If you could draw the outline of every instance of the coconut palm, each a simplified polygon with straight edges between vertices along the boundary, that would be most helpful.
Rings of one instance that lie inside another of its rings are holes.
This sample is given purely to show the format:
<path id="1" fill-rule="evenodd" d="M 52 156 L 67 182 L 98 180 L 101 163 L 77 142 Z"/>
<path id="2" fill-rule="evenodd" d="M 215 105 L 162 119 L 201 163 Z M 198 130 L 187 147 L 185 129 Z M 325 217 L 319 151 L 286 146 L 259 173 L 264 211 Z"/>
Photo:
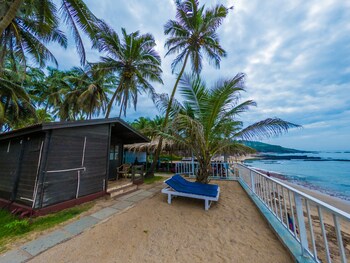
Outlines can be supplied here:
<path id="1" fill-rule="evenodd" d="M 139 131 L 143 134 L 149 137 L 150 137 L 149 131 L 150 133 L 150 127 L 151 119 L 148 117 L 138 117 L 140 118 L 136 119 L 131 123 L 130 123 L 132 127 Z"/>
<path id="2" fill-rule="evenodd" d="M 17 62 L 25 65 L 27 60 L 27 55 L 34 59 L 40 66 L 44 65 L 46 61 L 52 61 L 57 64 L 57 62 L 53 55 L 46 46 L 47 43 L 52 42 L 56 42 L 65 48 L 67 45 L 67 40 L 63 32 L 58 29 L 59 21 L 56 8 L 51 2 L 43 1 L 43 6 L 37 1 L 33 1 L 34 3 L 29 3 L 29 1 L 24 1 L 20 9 L 0 36 L 1 49 L 0 62 L 0 67 L 2 67 L 6 58 L 11 57 L 15 58 Z"/>
<path id="3" fill-rule="evenodd" d="M 47 43 L 56 42 L 63 47 L 67 47 L 67 39 L 63 32 L 59 29 L 60 17 L 63 21 L 69 27 L 76 44 L 77 50 L 81 58 L 81 63 L 84 64 L 86 60 L 85 50 L 80 33 L 81 30 L 92 40 L 94 39 L 98 24 L 102 22 L 93 15 L 82 0 L 61 0 L 61 6 L 58 10 L 53 0 L 14 0 L 10 1 L 1 1 L 0 6 L 0 67 L 2 67 L 6 56 L 16 57 L 18 62 L 25 63 L 28 55 L 42 67 L 48 60 L 57 63 L 56 59 L 46 46 Z"/>
<path id="4" fill-rule="evenodd" d="M 223 20 L 227 15 L 229 9 L 221 5 L 217 5 L 212 8 L 206 8 L 199 5 L 199 0 L 186 0 L 184 1 L 176 0 L 176 20 L 169 20 L 164 27 L 164 33 L 169 36 L 165 43 L 165 47 L 168 48 L 166 55 L 178 54 L 172 64 L 173 73 L 177 67 L 182 64 L 181 70 L 179 72 L 170 97 L 168 106 L 165 115 L 164 127 L 167 125 L 176 90 L 183 73 L 184 73 L 189 58 L 190 59 L 193 72 L 200 73 L 202 69 L 203 55 L 218 69 L 220 65 L 221 58 L 226 56 L 226 52 L 220 45 L 218 36 L 216 32 Z M 155 159 L 149 173 L 151 176 L 161 149 L 162 140 L 160 140 L 158 148 L 155 155 Z"/>
<path id="5" fill-rule="evenodd" d="M 35 116 L 24 116 L 15 123 L 11 125 L 11 129 L 17 129 L 26 127 L 30 125 L 38 124 L 39 123 L 50 122 L 54 121 L 53 117 L 44 110 L 46 109 L 37 109 L 35 112 Z"/>
<path id="6" fill-rule="evenodd" d="M 70 86 L 68 90 L 67 88 L 62 95 L 62 99 L 61 104 L 57 106 L 54 112 L 55 112 L 55 116 L 60 118 L 61 121 L 73 121 L 79 119 L 81 119 L 84 114 L 83 115 L 79 102 L 78 104 L 79 97 L 83 91 L 79 88 L 74 86 Z"/>
<path id="7" fill-rule="evenodd" d="M 54 110 L 55 115 L 62 120 L 73 120 L 85 118 L 91 119 L 94 116 L 98 116 L 101 112 L 105 112 L 108 102 L 108 94 L 111 94 L 110 89 L 115 85 L 117 81 L 116 77 L 110 74 L 105 75 L 95 69 L 91 64 L 87 64 L 84 68 L 79 67 L 75 67 L 68 71 L 59 71 L 51 68 L 52 75 L 51 73 L 47 78 L 47 85 L 52 92 L 52 94 L 47 94 L 45 100 Z"/>
<path id="8" fill-rule="evenodd" d="M 116 32 L 105 24 L 97 35 L 98 40 L 95 44 L 95 47 L 98 47 L 100 51 L 104 52 L 108 55 L 101 57 L 101 62 L 96 64 L 100 72 L 107 73 L 116 74 L 119 78 L 118 84 L 108 105 L 106 114 L 106 118 L 109 117 L 113 104 L 118 100 L 120 107 L 119 118 L 123 112 L 126 116 L 126 108 L 132 103 L 135 109 L 137 104 L 138 94 L 143 92 L 147 92 L 151 95 L 155 93 L 153 87 L 149 81 L 163 83 L 161 77 L 161 61 L 160 57 L 154 48 L 156 44 L 152 34 L 140 34 L 139 31 L 128 34 L 124 28 L 122 28 L 122 40 L 120 40 Z"/>
<path id="9" fill-rule="evenodd" d="M 151 140 L 156 139 L 158 139 L 159 135 L 159 132 L 162 126 L 164 119 L 165 118 L 157 115 L 153 119 L 149 118 L 141 117 L 135 120 L 131 124 L 134 128 L 138 130 L 143 134 L 150 138 Z"/>
<path id="10" fill-rule="evenodd" d="M 28 81 L 27 80 L 26 84 L 29 88 L 29 93 L 32 99 L 38 108 L 43 107 L 46 113 L 50 114 L 57 112 L 58 108 L 62 106 L 63 98 L 64 94 L 71 90 L 69 83 L 65 79 L 72 74 L 70 71 L 61 71 L 51 67 L 46 68 L 47 74 L 44 73 L 41 69 L 37 69 L 29 68 L 26 73 Z"/>
<path id="11" fill-rule="evenodd" d="M 19 74 L 7 68 L 2 68 L 4 69 L 0 69 L 0 130 L 7 130 L 9 129 L 22 118 L 31 117 L 35 117 L 34 106 L 30 103 L 30 98 L 26 90 L 22 84 L 23 77 Z"/>
<path id="12" fill-rule="evenodd" d="M 181 94 L 185 98 L 182 109 L 172 121 L 169 125 L 169 130 L 160 134 L 165 138 L 170 139 L 189 148 L 197 159 L 199 163 L 199 170 L 197 176 L 197 181 L 207 184 L 211 166 L 211 159 L 215 154 L 243 152 L 252 151 L 249 147 L 245 146 L 240 143 L 241 140 L 250 140 L 254 138 L 264 138 L 281 134 L 291 128 L 300 126 L 275 118 L 269 118 L 243 128 L 243 122 L 238 119 L 239 115 L 247 111 L 252 106 L 256 105 L 255 101 L 249 100 L 239 103 L 240 92 L 244 91 L 244 74 L 238 74 L 233 79 L 222 80 L 218 81 L 215 86 L 209 89 L 198 75 L 194 76 L 184 75 L 181 81 Z"/>
<path id="13" fill-rule="evenodd" d="M 114 75 L 110 74 L 105 75 L 95 69 L 92 65 L 88 64 L 84 69 L 79 69 L 79 73 L 68 80 L 72 82 L 78 87 L 80 87 L 81 92 L 79 96 L 77 101 L 80 106 L 83 113 L 90 119 L 94 116 L 98 116 L 101 112 L 105 113 L 107 105 L 109 101 L 108 96 L 111 92 L 112 87 L 117 83 L 117 79 Z"/>

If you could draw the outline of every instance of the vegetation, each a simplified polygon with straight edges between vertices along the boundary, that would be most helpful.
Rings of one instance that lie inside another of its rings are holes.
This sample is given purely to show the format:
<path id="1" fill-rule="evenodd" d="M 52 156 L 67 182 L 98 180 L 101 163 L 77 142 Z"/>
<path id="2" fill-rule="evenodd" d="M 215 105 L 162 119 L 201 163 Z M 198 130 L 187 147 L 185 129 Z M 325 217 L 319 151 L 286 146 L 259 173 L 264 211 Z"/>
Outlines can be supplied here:
<path id="1" fill-rule="evenodd" d="M 191 62 L 193 72 L 199 74 L 202 69 L 203 52 L 210 62 L 219 69 L 221 58 L 226 56 L 226 52 L 220 45 L 218 36 L 216 32 L 223 20 L 228 15 L 228 9 L 222 5 L 217 5 L 212 8 L 206 8 L 199 5 L 199 0 L 188 0 L 182 1 L 178 0 L 176 2 L 176 20 L 169 20 L 164 27 L 164 33 L 169 36 L 165 43 L 165 47 L 169 49 L 165 55 L 178 54 L 172 64 L 172 71 L 174 72 L 177 66 L 182 65 L 180 72 L 179 72 L 170 97 L 163 124 L 163 129 L 167 126 L 171 109 L 178 84 L 185 70 L 189 57 Z M 148 175 L 152 176 L 159 155 L 162 147 L 162 138 L 161 138 L 150 170 Z"/>
<path id="2" fill-rule="evenodd" d="M 256 104 L 250 100 L 239 104 L 239 93 L 244 91 L 244 74 L 239 74 L 233 78 L 218 81 L 213 88 L 207 88 L 200 76 L 204 57 L 218 69 L 221 59 L 227 55 L 221 46 L 217 32 L 230 9 L 222 5 L 215 5 L 209 8 L 200 5 L 198 0 L 176 0 L 176 18 L 168 21 L 164 26 L 164 34 L 168 37 L 165 42 L 166 56 L 176 55 L 171 66 L 172 70 L 177 76 L 171 94 L 156 94 L 152 83 L 162 83 L 161 59 L 155 48 L 156 42 L 152 34 L 142 34 L 138 31 L 129 33 L 122 27 L 120 36 L 102 20 L 95 17 L 82 0 L 60 0 L 61 6 L 59 10 L 53 0 L 9 0 L 0 2 L 0 131 L 6 131 L 45 121 L 90 119 L 103 114 L 108 118 L 114 104 L 120 105 L 119 118 L 132 104 L 136 110 L 139 93 L 148 93 L 163 113 L 154 119 L 140 118 L 131 124 L 158 144 L 148 175 L 152 176 L 163 144 L 163 139 L 168 139 L 190 149 L 201 163 L 198 181 L 207 182 L 207 176 L 210 168 L 208 164 L 213 155 L 232 152 L 239 154 L 253 151 L 253 149 L 241 143 L 240 140 L 248 140 L 280 134 L 297 125 L 276 118 L 267 119 L 244 128 L 238 116 Z M 82 66 L 63 71 L 53 68 L 44 68 L 49 61 L 58 63 L 46 45 L 55 42 L 64 48 L 68 45 L 66 34 L 58 28 L 61 21 L 68 25 L 74 38 Z M 85 49 L 80 33 L 87 35 L 95 49 L 103 53 L 98 62 L 86 63 Z M 180 83 L 181 92 L 185 100 L 181 103 L 173 99 Z M 190 63 L 192 74 L 188 75 L 184 72 Z M 30 58 L 38 68 L 29 66 Z"/>
<path id="3" fill-rule="evenodd" d="M 155 182 L 160 181 L 164 179 L 164 177 L 160 176 L 156 176 L 149 178 L 145 178 L 144 181 L 145 184 L 153 184 Z"/>
<path id="4" fill-rule="evenodd" d="M 92 13 L 82 0 L 61 0 L 61 6 L 57 9 L 56 2 L 48 0 L 11 0 L 0 2 L 0 131 L 6 131 L 46 120 L 59 119 L 63 121 L 67 120 L 90 119 L 105 113 L 109 117 L 112 105 L 116 100 L 120 107 L 120 114 L 132 103 L 136 109 L 138 94 L 145 91 L 153 95 L 155 91 L 149 81 L 162 82 L 161 77 L 160 56 L 154 51 L 155 41 L 151 34 L 141 34 L 137 31 L 129 34 L 122 28 L 122 40 L 107 24 Z M 66 34 L 59 29 L 61 22 L 66 23 L 71 30 L 83 67 L 75 67 L 65 72 L 49 67 L 46 72 L 42 69 L 50 62 L 57 64 L 56 59 L 46 45 L 55 42 L 65 49 L 68 44 Z M 91 41 L 93 47 L 105 53 L 100 62 L 86 64 L 86 53 L 81 33 L 85 34 Z M 39 66 L 39 68 L 30 67 L 28 62 L 33 62 L 33 66 Z"/>
<path id="5" fill-rule="evenodd" d="M 165 154 L 161 154 L 159 158 L 160 158 L 160 160 L 178 161 L 181 161 L 183 158 L 183 156 L 173 155 Z"/>
<path id="6" fill-rule="evenodd" d="M 97 40 L 95 46 L 101 51 L 107 53 L 107 57 L 101 57 L 102 61 L 96 64 L 98 68 L 98 72 L 109 73 L 117 73 L 118 77 L 118 83 L 115 91 L 107 108 L 106 117 L 108 119 L 113 104 L 115 100 L 119 101 L 120 109 L 119 118 L 123 111 L 126 116 L 126 109 L 130 104 L 131 99 L 136 111 L 138 93 L 144 91 L 148 92 L 152 95 L 156 94 L 149 81 L 154 81 L 159 83 L 163 83 L 161 77 L 161 61 L 160 57 L 154 48 L 156 46 L 154 38 L 151 34 L 140 35 L 139 31 L 128 34 L 123 27 L 122 32 L 123 39 L 121 42 L 115 31 L 104 24 L 97 35 Z"/>
<path id="7" fill-rule="evenodd" d="M 234 78 L 225 80 L 220 80 L 211 88 L 206 87 L 206 85 L 198 75 L 185 75 L 181 80 L 181 94 L 185 99 L 179 109 L 179 112 L 169 125 L 167 130 L 162 133 L 163 136 L 187 147 L 192 151 L 199 163 L 199 167 L 196 179 L 198 182 L 207 183 L 211 172 L 211 159 L 215 154 L 230 153 L 241 153 L 252 152 L 252 149 L 240 143 L 240 140 L 249 140 L 253 138 L 257 138 L 268 137 L 280 134 L 297 125 L 287 122 L 277 118 L 271 118 L 260 121 L 243 128 L 243 122 L 238 119 L 239 115 L 247 111 L 251 107 L 256 105 L 254 101 L 248 100 L 239 104 L 240 92 L 244 91 L 244 74 L 238 74 Z"/>
<path id="8" fill-rule="evenodd" d="M 116 76 L 109 74 L 105 74 L 96 71 L 92 65 L 88 64 L 84 68 L 76 67 L 66 71 L 62 71 L 52 68 L 47 68 L 47 73 L 40 69 L 28 68 L 27 72 L 21 84 L 19 80 L 17 85 L 13 84 L 15 77 L 23 74 L 9 71 L 8 82 L 4 81 L 0 82 L 0 104 L 2 111 L 0 111 L 0 125 L 4 131 L 23 127 L 29 125 L 46 121 L 51 121 L 57 118 L 63 121 L 67 120 L 88 119 L 105 112 L 109 101 L 109 96 L 112 88 L 117 82 Z M 10 77 L 10 73 L 15 76 Z"/>
<path id="9" fill-rule="evenodd" d="M 22 65 L 24 70 L 29 56 L 31 58 L 42 67 L 49 61 L 57 62 L 55 58 L 46 45 L 49 43 L 56 42 L 63 48 L 67 48 L 67 37 L 59 28 L 60 23 L 63 22 L 69 27 L 75 42 L 77 50 L 81 58 L 81 63 L 85 65 L 86 59 L 86 54 L 81 35 L 81 30 L 91 40 L 95 39 L 95 35 L 98 30 L 98 25 L 103 22 L 95 17 L 86 5 L 83 0 L 61 0 L 59 9 L 53 0 L 10 0 L 10 1 L 0 1 L 0 41 L 1 45 L 0 52 L 0 69 L 4 66 L 4 62 L 10 58 Z M 17 71 L 15 67 L 13 71 Z"/>
<path id="10" fill-rule="evenodd" d="M 22 75 L 11 70 L 11 64 L 7 62 L 7 68 L 0 69 L 0 131 L 5 123 L 8 127 L 24 119 L 34 116 L 35 110 L 27 91 L 22 84 Z"/>
<path id="11" fill-rule="evenodd" d="M 77 47 L 78 52 L 81 58 L 81 63 L 85 65 L 86 59 L 85 49 L 81 35 L 82 31 L 90 40 L 94 39 L 98 26 L 104 23 L 94 16 L 82 0 L 62 0 L 59 10 L 53 1 L 47 0 L 10 0 L 0 2 L 0 117 L 0 130 L 5 131 L 41 121 L 43 116 L 47 119 L 52 119 L 46 109 L 52 105 L 45 106 L 45 112 L 40 111 L 40 103 L 34 98 L 40 98 L 49 102 L 54 102 L 54 96 L 59 97 L 61 86 L 55 92 L 51 86 L 44 87 L 42 79 L 46 76 L 41 69 L 34 69 L 28 66 L 30 61 L 42 68 L 49 62 L 57 63 L 56 59 L 47 47 L 48 43 L 56 43 L 65 49 L 68 44 L 66 35 L 58 28 L 61 22 L 66 23 L 70 28 Z M 30 91 L 34 85 L 40 92 L 31 96 Z M 60 75 L 65 74 L 60 71 Z M 36 113 L 41 113 L 38 117 Z"/>
<path id="12" fill-rule="evenodd" d="M 0 210 L 0 253 L 6 249 L 6 244 L 8 244 L 14 240 L 34 231 L 40 231 L 45 230 L 70 219 L 75 217 L 85 211 L 86 211 L 92 207 L 92 203 L 88 203 L 68 209 L 55 213 L 40 217 L 28 219 L 19 219 L 6 210 Z"/>
<path id="13" fill-rule="evenodd" d="M 154 139 L 158 137 L 159 133 L 164 121 L 163 117 L 157 115 L 156 117 L 152 119 L 148 117 L 141 117 L 137 119 L 136 119 L 131 123 L 130 123 L 134 128 L 138 130 L 151 139 Z"/>

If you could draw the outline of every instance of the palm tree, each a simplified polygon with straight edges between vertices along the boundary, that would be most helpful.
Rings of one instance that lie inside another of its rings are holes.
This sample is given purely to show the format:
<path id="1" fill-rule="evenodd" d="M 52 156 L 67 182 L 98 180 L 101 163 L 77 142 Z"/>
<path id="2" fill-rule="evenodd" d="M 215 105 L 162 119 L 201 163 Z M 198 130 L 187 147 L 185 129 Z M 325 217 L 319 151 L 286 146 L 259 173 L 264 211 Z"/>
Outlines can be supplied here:
<path id="1" fill-rule="evenodd" d="M 70 79 L 71 83 L 75 78 L 75 82 L 78 87 L 80 87 L 81 91 L 77 101 L 80 106 L 83 113 L 90 119 L 91 119 L 93 115 L 98 116 L 101 112 L 105 113 L 107 105 L 109 101 L 108 96 L 111 92 L 112 87 L 117 83 L 117 79 L 114 75 L 110 74 L 105 75 L 100 73 L 99 71 L 90 64 L 88 64 L 84 69 L 80 69 L 80 74 L 71 78 Z"/>
<path id="2" fill-rule="evenodd" d="M 26 73 L 28 81 L 25 83 L 29 87 L 28 91 L 32 99 L 38 108 L 43 106 L 45 111 L 49 114 L 51 114 L 57 110 L 62 104 L 64 94 L 68 92 L 71 89 L 69 84 L 65 79 L 72 74 L 70 71 L 62 71 L 48 66 L 46 75 L 41 69 L 37 69 L 29 68 Z"/>
<path id="3" fill-rule="evenodd" d="M 122 32 L 123 39 L 121 41 L 116 32 L 105 24 L 97 36 L 98 42 L 95 43 L 95 47 L 99 47 L 99 51 L 106 52 L 107 56 L 101 57 L 101 61 L 95 65 L 103 73 L 117 74 L 119 78 L 118 85 L 114 92 L 112 97 L 107 107 L 106 118 L 109 117 L 112 107 L 115 101 L 119 101 L 120 109 L 119 118 L 124 111 L 124 117 L 126 114 L 126 108 L 132 103 L 135 109 L 137 104 L 138 94 L 142 92 L 149 92 L 152 96 L 155 92 L 149 81 L 163 83 L 161 77 L 161 61 L 160 57 L 154 48 L 156 44 L 152 34 L 146 34 L 140 35 L 139 31 L 128 34 L 123 27 Z"/>
<path id="4" fill-rule="evenodd" d="M 140 118 L 136 119 L 131 123 L 130 123 L 132 127 L 139 131 L 143 134 L 149 137 L 150 137 L 149 131 L 150 133 L 150 127 L 151 119 L 148 117 L 138 117 Z"/>
<path id="5" fill-rule="evenodd" d="M 0 6 L 0 67 L 2 67 L 6 56 L 15 57 L 17 61 L 25 64 L 28 54 L 42 67 L 48 59 L 57 63 L 53 55 L 46 46 L 47 43 L 56 42 L 63 47 L 67 48 L 67 38 L 59 28 L 60 21 L 59 16 L 68 25 L 75 41 L 78 52 L 81 58 L 81 63 L 84 64 L 86 60 L 85 50 L 81 36 L 79 31 L 83 31 L 91 40 L 95 40 L 95 35 L 99 24 L 103 24 L 103 22 L 95 17 L 87 7 L 83 0 L 61 0 L 61 6 L 58 10 L 53 0 L 14 0 L 10 1 L 1 1 Z"/>
<path id="6" fill-rule="evenodd" d="M 181 110 L 169 125 L 169 130 L 160 134 L 165 138 L 170 139 L 189 148 L 193 153 L 199 162 L 199 170 L 197 176 L 197 181 L 207 184 L 211 166 L 211 159 L 215 154 L 245 152 L 253 150 L 248 147 L 241 144 L 240 141 L 273 136 L 281 134 L 290 128 L 299 127 L 298 125 L 275 118 L 269 118 L 243 128 L 243 122 L 238 119 L 239 115 L 247 111 L 252 106 L 256 105 L 254 101 L 248 100 L 239 104 L 240 92 L 244 91 L 244 74 L 238 74 L 233 79 L 221 80 L 212 88 L 208 89 L 205 84 L 198 75 L 194 76 L 184 75 L 181 81 L 181 93 L 185 99 Z"/>
<path id="7" fill-rule="evenodd" d="M 35 112 L 35 116 L 24 116 L 15 123 L 14 122 L 11 126 L 11 129 L 17 129 L 26 127 L 30 125 L 39 124 L 37 123 L 51 122 L 54 120 L 52 116 L 45 111 L 45 109 L 37 109 Z"/>
<path id="8" fill-rule="evenodd" d="M 9 1 L 2 1 L 0 4 L 0 29 L 0 36 L 6 28 L 11 22 L 14 18 L 22 3 L 22 0 L 11 0 Z"/>
<path id="9" fill-rule="evenodd" d="M 67 71 L 61 71 L 57 69 L 49 67 L 47 69 L 47 75 L 40 69 L 35 69 L 31 68 L 27 71 L 25 84 L 29 89 L 29 94 L 37 107 L 42 107 L 48 114 L 52 114 L 58 117 L 62 120 L 74 120 L 78 118 L 92 118 L 92 116 L 98 116 L 101 112 L 105 112 L 108 101 L 108 94 L 111 94 L 110 90 L 117 82 L 116 76 L 110 74 L 104 75 L 95 69 L 91 64 L 87 64 L 84 68 L 75 67 Z"/>
<path id="10" fill-rule="evenodd" d="M 157 115 L 156 116 L 156 117 L 152 119 L 148 117 L 147 118 L 143 117 L 139 117 L 139 118 L 134 120 L 131 124 L 132 126 L 143 134 L 150 138 L 151 140 L 156 139 L 159 137 L 159 132 L 162 126 L 164 119 L 165 118 Z"/>
<path id="11" fill-rule="evenodd" d="M 37 1 L 33 1 L 34 3 L 26 3 L 29 1 L 25 1 L 8 25 L 0 36 L 1 49 L 0 58 L 0 67 L 4 66 L 5 59 L 9 58 L 13 58 L 18 62 L 25 66 L 27 59 L 27 55 L 34 59 L 40 66 L 44 65 L 46 61 L 50 60 L 57 64 L 57 62 L 53 55 L 48 49 L 45 44 L 52 42 L 56 42 L 65 48 L 67 45 L 67 40 L 65 35 L 58 28 L 59 24 L 59 20 L 57 16 L 55 6 L 51 3 L 43 0 L 43 6 Z"/>
<path id="12" fill-rule="evenodd" d="M 164 33 L 169 36 L 165 44 L 168 49 L 166 56 L 173 54 L 178 54 L 172 64 L 172 68 L 173 72 L 182 63 L 181 69 L 178 75 L 171 94 L 165 116 L 165 120 L 163 124 L 163 128 L 167 125 L 171 108 L 179 81 L 184 73 L 189 58 L 190 58 L 193 71 L 199 74 L 202 69 L 203 52 L 208 59 L 215 67 L 219 68 L 220 64 L 221 58 L 226 56 L 226 52 L 220 45 L 218 36 L 216 32 L 221 23 L 228 13 L 228 9 L 222 5 L 217 5 L 212 8 L 205 9 L 204 6 L 199 6 L 199 0 L 186 0 L 184 1 L 176 0 L 176 20 L 169 20 L 164 27 Z M 153 171 L 162 147 L 162 140 L 160 140 L 158 148 L 156 152 L 154 161 L 148 174 L 153 176 Z"/>
<path id="13" fill-rule="evenodd" d="M 26 89 L 24 88 L 21 74 L 12 71 L 11 69 L 4 68 L 0 70 L 0 131 L 4 129 L 8 130 L 20 120 L 20 119 L 30 117 L 35 117 L 34 106 L 31 104 L 29 96 Z"/>

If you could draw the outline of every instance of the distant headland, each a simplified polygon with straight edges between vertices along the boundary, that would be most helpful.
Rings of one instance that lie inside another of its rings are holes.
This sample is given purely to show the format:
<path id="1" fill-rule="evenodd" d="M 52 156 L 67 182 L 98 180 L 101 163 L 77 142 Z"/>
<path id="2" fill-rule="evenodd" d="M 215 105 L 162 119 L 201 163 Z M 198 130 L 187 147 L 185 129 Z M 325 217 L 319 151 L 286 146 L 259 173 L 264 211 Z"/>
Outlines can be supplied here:
<path id="1" fill-rule="evenodd" d="M 242 141 L 243 144 L 256 150 L 257 152 L 262 153 L 276 153 L 280 154 L 299 153 L 312 153 L 312 151 L 300 150 L 293 149 L 289 148 L 281 147 L 283 146 L 269 144 L 256 141 Z"/>
<path id="2" fill-rule="evenodd" d="M 346 158 L 345 159 L 341 158 L 324 158 L 317 156 L 309 156 L 308 153 L 320 153 L 316 151 L 296 150 L 298 149 L 287 148 L 277 145 L 273 145 L 256 141 L 242 141 L 243 144 L 256 150 L 257 154 L 245 159 L 248 160 L 256 159 L 273 160 L 294 160 L 299 159 L 297 160 L 312 161 L 331 161 L 350 162 L 350 160 Z M 348 151 L 343 153 L 349 153 Z"/>

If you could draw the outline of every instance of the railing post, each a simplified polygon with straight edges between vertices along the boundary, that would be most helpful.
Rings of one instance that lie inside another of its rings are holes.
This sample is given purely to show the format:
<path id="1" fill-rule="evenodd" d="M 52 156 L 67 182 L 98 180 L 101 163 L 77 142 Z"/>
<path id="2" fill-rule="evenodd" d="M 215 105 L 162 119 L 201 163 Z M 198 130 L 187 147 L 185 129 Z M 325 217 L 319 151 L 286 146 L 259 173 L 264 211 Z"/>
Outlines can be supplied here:
<path id="1" fill-rule="evenodd" d="M 194 162 L 194 158 L 192 155 L 192 164 L 191 162 L 192 168 L 192 175 L 195 175 L 195 169 Z"/>
<path id="2" fill-rule="evenodd" d="M 338 243 L 339 250 L 340 254 L 341 260 L 342 263 L 346 263 L 347 262 L 345 253 L 342 238 L 342 236 L 338 219 L 336 215 L 334 214 L 333 213 L 333 218 L 334 222 L 336 235 Z"/>
<path id="3" fill-rule="evenodd" d="M 294 198 L 296 209 L 297 218 L 298 222 L 300 239 L 302 252 L 302 255 L 304 255 L 304 251 L 307 250 L 308 250 L 308 245 L 306 229 L 305 224 L 302 201 L 300 194 L 294 193 Z"/>
<path id="4" fill-rule="evenodd" d="M 254 194 L 255 192 L 255 179 L 252 171 L 250 169 L 250 173 L 251 185 L 251 189 Z"/>
<path id="5" fill-rule="evenodd" d="M 240 170 L 238 164 L 236 163 L 235 167 L 234 165 L 234 170 L 235 176 L 239 178 L 240 176 Z"/>

